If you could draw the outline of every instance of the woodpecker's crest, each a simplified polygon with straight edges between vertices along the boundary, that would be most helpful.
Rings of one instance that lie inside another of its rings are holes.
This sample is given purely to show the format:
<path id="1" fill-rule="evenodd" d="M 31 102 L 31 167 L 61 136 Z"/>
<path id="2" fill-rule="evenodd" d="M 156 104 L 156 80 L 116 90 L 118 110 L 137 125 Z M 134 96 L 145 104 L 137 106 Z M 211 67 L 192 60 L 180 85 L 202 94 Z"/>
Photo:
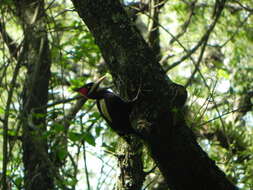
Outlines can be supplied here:
<path id="1" fill-rule="evenodd" d="M 95 82 L 88 83 L 83 86 L 82 87 L 73 89 L 74 91 L 79 93 L 87 98 L 91 98 L 92 99 L 94 95 L 99 90 L 99 86 L 101 82 L 105 79 L 106 76 L 104 76 L 100 78 Z"/>

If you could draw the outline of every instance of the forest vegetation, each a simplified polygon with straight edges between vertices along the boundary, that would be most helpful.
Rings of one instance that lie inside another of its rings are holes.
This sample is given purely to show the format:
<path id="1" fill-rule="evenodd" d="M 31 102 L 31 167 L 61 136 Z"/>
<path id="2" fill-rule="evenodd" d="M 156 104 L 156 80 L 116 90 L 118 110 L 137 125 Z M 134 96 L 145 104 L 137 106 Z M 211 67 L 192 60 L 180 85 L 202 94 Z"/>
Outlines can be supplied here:
<path id="1" fill-rule="evenodd" d="M 51 190 L 55 189 L 70 190 L 202 190 L 253 190 L 253 22 L 253 0 L 127 0 L 3 0 L 0 3 L 0 157 L 0 190 Z M 72 90 L 106 75 L 105 79 L 100 86 L 107 87 L 125 101 L 134 103 L 129 118 L 132 129 L 140 135 L 128 134 L 122 135 L 121 127 L 114 131 L 101 116 L 94 100 L 88 100 Z"/>

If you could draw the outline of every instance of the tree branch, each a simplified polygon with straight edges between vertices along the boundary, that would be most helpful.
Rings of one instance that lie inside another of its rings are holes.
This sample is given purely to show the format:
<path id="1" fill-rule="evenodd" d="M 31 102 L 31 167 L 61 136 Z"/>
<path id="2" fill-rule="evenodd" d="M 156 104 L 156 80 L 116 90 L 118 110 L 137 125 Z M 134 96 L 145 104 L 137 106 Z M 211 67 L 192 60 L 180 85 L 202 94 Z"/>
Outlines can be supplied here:
<path id="1" fill-rule="evenodd" d="M 187 20 L 185 21 L 181 27 L 182 29 L 183 30 L 174 37 L 176 38 L 172 38 L 169 43 L 172 44 L 182 36 L 183 36 L 185 32 L 186 32 L 188 27 L 190 24 L 193 17 L 195 13 L 194 12 L 196 7 L 195 7 L 197 0 L 196 0 L 192 2 L 191 2 L 189 6 L 190 8 L 190 13 Z"/>
<path id="2" fill-rule="evenodd" d="M 16 43 L 10 36 L 7 32 L 5 28 L 5 24 L 4 23 L 0 21 L 0 32 L 2 36 L 3 40 L 7 46 L 11 55 L 16 59 L 17 59 L 18 49 L 19 51 L 18 45 Z"/>
<path id="3" fill-rule="evenodd" d="M 4 118 L 3 121 L 3 161 L 2 165 L 3 171 L 3 175 L 2 179 L 3 189 L 7 189 L 6 173 L 7 171 L 8 157 L 7 159 L 8 153 L 7 151 L 8 147 L 8 123 L 10 112 L 10 108 L 15 87 L 17 78 L 21 65 L 21 61 L 18 61 L 18 62 L 14 70 L 11 82 L 10 83 L 10 88 L 8 92 L 8 96 L 6 105 Z"/>
<path id="4" fill-rule="evenodd" d="M 189 51 L 180 44 L 182 43 L 179 43 L 178 39 L 177 39 L 174 37 L 179 44 L 179 45 L 188 53 L 179 60 L 173 63 L 166 68 L 165 69 L 166 72 L 170 70 L 181 63 L 185 60 L 189 58 L 191 58 L 192 60 L 191 55 L 206 41 L 207 41 L 211 33 L 215 27 L 220 17 L 222 11 L 225 5 L 226 0 L 222 0 L 222 3 L 224 3 L 220 5 L 215 16 L 215 18 L 205 33 L 201 38 L 197 44 Z"/>

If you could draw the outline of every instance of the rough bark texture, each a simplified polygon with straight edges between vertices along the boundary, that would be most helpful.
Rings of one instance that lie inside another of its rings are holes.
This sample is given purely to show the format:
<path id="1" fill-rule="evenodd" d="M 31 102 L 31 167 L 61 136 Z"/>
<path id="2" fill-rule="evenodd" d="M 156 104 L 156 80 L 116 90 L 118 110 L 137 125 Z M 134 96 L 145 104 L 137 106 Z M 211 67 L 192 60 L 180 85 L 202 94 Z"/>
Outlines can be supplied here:
<path id="1" fill-rule="evenodd" d="M 118 158 L 118 162 L 120 170 L 120 174 L 116 185 L 116 190 L 139 190 L 142 188 L 144 180 L 145 180 L 145 174 L 143 170 L 142 155 L 142 142 L 141 142 L 135 137 L 126 137 L 126 142 L 124 142 L 120 144 L 117 152 Z"/>
<path id="2" fill-rule="evenodd" d="M 23 133 L 22 138 L 24 173 L 25 171 L 24 181 L 26 190 L 44 190 L 53 189 L 53 179 L 52 170 L 51 170 L 46 137 L 46 107 L 48 99 L 48 90 L 50 75 L 51 60 L 45 22 L 44 1 L 30 0 L 24 0 L 20 1 L 16 0 L 15 3 L 17 12 L 16 13 L 22 24 L 24 33 L 24 47 L 25 55 L 22 61 L 27 69 L 25 85 L 23 91 L 23 108 L 21 116 Z"/>
<path id="3" fill-rule="evenodd" d="M 132 116 L 132 125 L 136 131 L 142 134 L 145 141 L 150 150 L 152 156 L 157 163 L 171 190 L 184 190 L 188 189 L 201 190 L 233 190 L 237 189 L 226 177 L 225 175 L 206 154 L 197 143 L 191 130 L 187 127 L 181 110 L 186 98 L 186 91 L 183 87 L 172 82 L 166 75 L 156 60 L 155 55 L 145 42 L 134 26 L 127 17 L 119 2 L 114 0 L 86 0 L 80 1 L 76 0 L 72 0 L 73 3 L 80 16 L 84 21 L 94 36 L 108 65 L 110 71 L 114 78 L 115 84 L 120 91 L 122 97 L 129 99 L 135 97 L 140 88 L 140 92 Z"/>

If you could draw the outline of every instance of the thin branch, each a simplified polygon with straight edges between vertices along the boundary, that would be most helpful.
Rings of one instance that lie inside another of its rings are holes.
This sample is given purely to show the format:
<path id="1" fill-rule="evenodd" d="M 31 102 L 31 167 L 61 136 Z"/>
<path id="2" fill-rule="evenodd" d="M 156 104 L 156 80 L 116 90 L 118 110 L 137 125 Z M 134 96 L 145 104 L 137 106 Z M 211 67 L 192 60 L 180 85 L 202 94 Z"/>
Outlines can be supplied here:
<path id="1" fill-rule="evenodd" d="M 199 110 L 196 115 L 194 119 L 194 120 L 198 117 L 199 122 L 201 119 L 202 119 L 208 108 L 209 102 L 210 104 L 209 98 L 208 96 L 204 103 Z M 216 80 L 213 88 L 211 94 L 214 94 L 215 89 L 218 81 Z M 203 107 L 204 107 L 204 109 L 201 114 L 200 112 Z"/>
<path id="2" fill-rule="evenodd" d="M 204 43 L 201 50 L 197 63 L 194 64 L 195 68 L 189 79 L 185 85 L 185 88 L 187 88 L 191 83 L 195 75 L 199 70 L 200 73 L 200 71 L 199 67 L 203 57 L 206 47 L 208 39 L 209 38 L 205 39 Z"/>
<path id="3" fill-rule="evenodd" d="M 159 166 L 155 165 L 153 168 L 146 172 L 145 171 L 145 175 L 148 175 L 154 171 L 155 171 L 155 169 Z"/>
<path id="4" fill-rule="evenodd" d="M 74 106 L 71 107 L 63 119 L 62 122 L 64 126 L 65 130 L 68 130 L 69 126 L 70 126 L 71 122 L 75 117 L 78 112 L 79 110 L 80 112 L 80 110 L 87 100 L 88 99 L 83 98 L 81 99 L 79 99 Z"/>
<path id="5" fill-rule="evenodd" d="M 54 103 L 47 104 L 47 105 L 36 108 L 37 109 L 41 109 L 48 108 L 61 104 L 63 104 L 71 102 L 74 100 L 86 99 L 84 97 L 80 96 L 74 96 L 76 97 L 61 100 L 53 102 Z"/>
<path id="6" fill-rule="evenodd" d="M 223 6 L 219 6 L 219 10 L 217 11 L 216 16 L 214 20 L 206 32 L 202 37 L 198 43 L 189 51 L 182 45 L 180 41 L 173 36 L 169 31 L 169 33 L 175 40 L 175 41 L 188 53 L 179 60 L 175 62 L 168 66 L 165 70 L 167 72 L 176 66 L 180 64 L 185 60 L 189 58 L 191 58 L 192 61 L 194 59 L 190 56 L 208 39 L 211 33 L 215 27 L 220 17 L 222 11 L 224 7 L 226 0 L 222 0 Z M 167 29 L 166 31 L 168 31 Z"/>
<path id="7" fill-rule="evenodd" d="M 222 118 L 222 117 L 232 113 L 238 112 L 242 110 L 242 109 L 246 107 L 245 106 L 241 107 L 240 107 L 231 111 L 221 114 L 218 116 L 212 119 L 202 123 L 196 127 L 200 127 L 209 123 L 215 120 Z M 246 106 L 253 106 L 253 104 L 249 105 Z"/>
<path id="8" fill-rule="evenodd" d="M 147 184 L 143 189 L 144 190 L 149 189 L 147 188 L 153 184 L 153 183 L 159 181 L 156 179 L 160 178 L 158 177 L 162 175 L 160 174 L 158 175 Z"/>
<path id="9" fill-rule="evenodd" d="M 3 185 L 3 190 L 6 190 L 7 188 L 7 176 L 6 171 L 7 173 L 8 155 L 8 126 L 10 111 L 10 107 L 15 87 L 18 74 L 21 67 L 21 63 L 20 59 L 17 63 L 13 73 L 12 79 L 10 83 L 10 88 L 8 92 L 8 96 L 6 105 L 4 118 L 3 127 L 3 161 L 2 165 L 3 171 L 2 181 Z"/>
<path id="10" fill-rule="evenodd" d="M 253 8 L 251 8 L 242 4 L 240 1 L 236 0 L 234 0 L 240 7 L 247 11 L 251 13 L 253 13 Z"/>
<path id="11" fill-rule="evenodd" d="M 0 32 L 3 39 L 3 40 L 7 46 L 11 55 L 17 60 L 17 54 L 19 49 L 17 44 L 16 43 L 7 32 L 5 26 L 5 24 L 4 23 L 0 21 Z"/>
<path id="12" fill-rule="evenodd" d="M 83 162 L 84 160 L 85 173 L 87 185 L 87 189 L 90 190 L 91 188 L 90 187 L 89 174 L 87 164 L 86 149 L 85 142 L 86 141 L 82 140 L 83 152 Z"/>
<path id="13" fill-rule="evenodd" d="M 107 173 L 104 173 L 104 177 L 105 176 L 103 180 L 104 181 L 100 181 L 102 182 L 98 185 L 100 185 L 100 189 L 102 189 L 103 185 L 105 185 L 105 182 L 109 180 L 107 179 L 111 176 L 110 175 L 114 170 L 113 166 L 112 168 L 111 166 L 110 171 L 109 169 Z M 113 180 L 111 177 L 111 182 Z M 97 189 L 99 189 L 98 186 Z"/>
<path id="14" fill-rule="evenodd" d="M 220 16 L 222 11 L 224 8 L 226 1 L 227 0 L 222 0 L 217 7 L 216 15 L 215 19 L 213 23 L 212 30 L 209 30 L 209 32 L 207 32 L 204 39 L 202 40 L 206 40 L 206 44 L 207 42 L 207 41 L 211 33 L 211 32 L 214 28 Z M 222 127 L 224 132 L 226 131 L 225 124 L 222 118 L 219 110 L 217 106 L 216 105 L 215 99 L 212 93 L 210 93 L 210 95 L 215 105 L 215 109 L 218 114 L 219 118 L 221 122 Z M 195 67 L 199 73 L 204 83 L 204 84 L 207 88 L 209 92 L 211 92 L 211 90 L 206 81 L 205 78 L 199 69 L 199 68 L 194 61 L 193 63 Z M 229 139 L 227 139 L 229 144 Z M 191 59 L 193 60 L 192 57 Z"/>
<path id="15" fill-rule="evenodd" d="M 45 12 L 51 8 L 52 8 L 54 4 L 56 1 L 57 0 L 51 0 L 53 1 L 49 2 L 48 6 L 44 9 L 44 13 Z"/>
<path id="16" fill-rule="evenodd" d="M 86 148 L 85 141 L 86 140 L 82 139 L 81 144 L 82 144 L 83 152 L 83 157 L 85 172 L 86 181 L 87 185 L 87 189 L 90 190 L 91 190 L 90 185 L 89 175 L 87 163 Z M 81 125 L 81 130 L 82 134 L 84 132 L 84 128 L 82 120 L 82 118 L 80 115 Z M 91 128 L 87 130 L 89 131 L 87 132 L 89 132 Z"/>
<path id="17" fill-rule="evenodd" d="M 195 13 L 194 14 L 195 8 L 195 7 L 197 0 L 193 1 L 195 2 L 191 2 L 189 6 L 190 6 L 190 15 L 189 15 L 187 20 L 183 23 L 182 27 L 182 31 L 175 36 L 175 38 L 172 38 L 169 43 L 172 44 L 177 40 L 175 39 L 178 39 L 182 36 L 184 35 L 187 30 L 187 29 L 191 22 L 192 18 Z"/>
<path id="18" fill-rule="evenodd" d="M 247 21 L 250 16 L 252 16 L 253 13 L 249 13 L 240 24 L 237 28 L 235 32 L 231 35 L 229 39 L 228 39 L 221 45 L 219 46 L 222 47 L 223 47 L 235 37 L 238 33 L 241 28 L 242 30 L 242 27 Z"/>
<path id="19" fill-rule="evenodd" d="M 207 41 L 211 33 L 211 32 L 214 28 L 220 16 L 222 11 L 224 8 L 226 1 L 227 0 L 222 0 L 219 4 L 216 12 L 216 16 L 211 28 L 213 29 L 208 31 L 210 32 L 205 33 L 207 34 L 203 36 L 206 38 L 203 38 L 204 41 L 205 39 L 207 44 Z M 198 71 L 204 83 L 204 84 L 207 88 L 209 92 L 211 92 L 211 90 L 206 81 L 205 78 L 199 69 L 199 67 L 197 67 L 195 62 L 193 62 L 195 66 L 195 67 Z M 216 107 L 215 105 L 215 109 L 218 114 L 220 120 L 222 125 L 223 130 L 225 133 L 225 126 L 224 121 L 223 121 L 219 110 L 217 106 Z M 212 93 L 210 93 L 212 99 L 212 100 L 214 103 L 216 105 L 215 99 Z"/>
<path id="20" fill-rule="evenodd" d="M 68 154 L 67 154 L 71 162 L 74 169 L 74 173 L 73 171 L 75 179 L 78 173 L 78 167 L 76 163 L 77 163 L 79 162 L 75 162 L 75 161 L 72 155 L 68 152 Z"/>

